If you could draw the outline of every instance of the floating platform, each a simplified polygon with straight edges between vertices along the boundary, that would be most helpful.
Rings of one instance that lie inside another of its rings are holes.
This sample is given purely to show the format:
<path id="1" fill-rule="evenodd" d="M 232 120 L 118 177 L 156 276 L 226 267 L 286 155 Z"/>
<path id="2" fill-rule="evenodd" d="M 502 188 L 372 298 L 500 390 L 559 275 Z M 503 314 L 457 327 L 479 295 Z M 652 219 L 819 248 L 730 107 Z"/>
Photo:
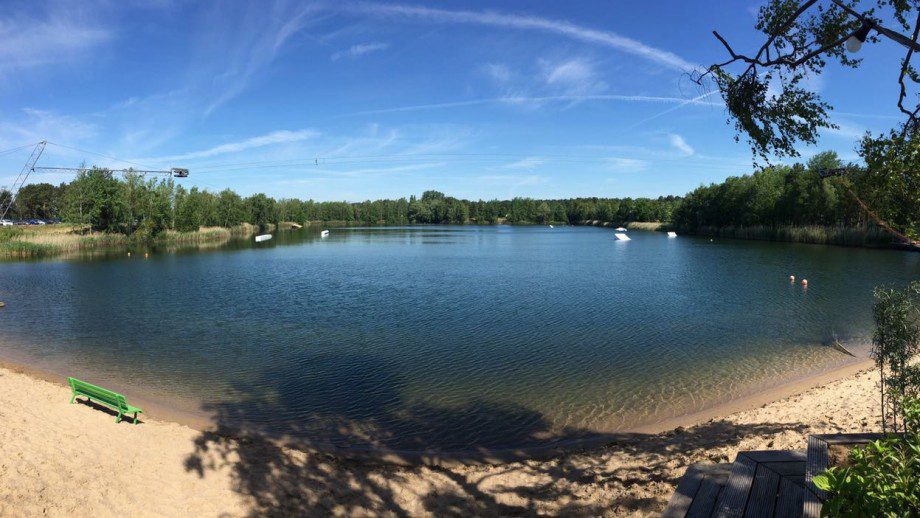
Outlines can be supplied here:
<path id="1" fill-rule="evenodd" d="M 627 241 L 631 240 L 631 238 L 625 234 L 623 233 L 616 233 L 615 236 L 616 240 L 621 241 Z"/>
<path id="2" fill-rule="evenodd" d="M 255 242 L 264 242 L 272 239 L 272 235 L 270 234 L 266 234 L 262 235 L 257 235 L 255 238 Z"/>

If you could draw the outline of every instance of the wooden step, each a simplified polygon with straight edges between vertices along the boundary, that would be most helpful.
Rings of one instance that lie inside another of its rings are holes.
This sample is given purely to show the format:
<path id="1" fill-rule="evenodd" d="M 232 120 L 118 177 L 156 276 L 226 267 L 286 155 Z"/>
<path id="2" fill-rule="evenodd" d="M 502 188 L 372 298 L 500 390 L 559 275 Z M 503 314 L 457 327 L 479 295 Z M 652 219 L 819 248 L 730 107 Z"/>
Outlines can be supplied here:
<path id="1" fill-rule="evenodd" d="M 804 504 L 808 491 L 805 486 L 806 454 L 804 450 L 793 450 L 781 451 L 741 451 L 732 464 L 692 464 L 681 479 L 663 515 L 674 518 L 695 517 L 786 517 L 797 518 L 802 516 Z"/>
<path id="2" fill-rule="evenodd" d="M 715 508 L 715 504 L 729 477 L 732 465 L 731 463 L 714 464 L 702 463 L 697 463 L 689 466 L 682 477 L 663 514 L 666 518 L 682 518 L 690 516 L 711 516 Z"/>

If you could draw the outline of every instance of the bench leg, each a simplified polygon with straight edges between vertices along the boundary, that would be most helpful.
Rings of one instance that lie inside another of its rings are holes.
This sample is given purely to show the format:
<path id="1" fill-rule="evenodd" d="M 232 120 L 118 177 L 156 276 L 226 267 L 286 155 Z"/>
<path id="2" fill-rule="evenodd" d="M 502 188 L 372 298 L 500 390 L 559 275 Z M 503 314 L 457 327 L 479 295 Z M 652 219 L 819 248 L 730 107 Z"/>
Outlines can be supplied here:
<path id="1" fill-rule="evenodd" d="M 123 412 L 119 412 L 116 418 L 116 423 L 120 423 L 122 419 L 123 414 L 121 413 Z"/>
<path id="2" fill-rule="evenodd" d="M 75 400 L 76 396 L 76 394 L 73 394 L 73 395 L 70 401 L 70 404 L 73 404 Z"/>
<path id="3" fill-rule="evenodd" d="M 137 414 L 135 411 L 133 419 L 133 424 L 137 424 Z"/>

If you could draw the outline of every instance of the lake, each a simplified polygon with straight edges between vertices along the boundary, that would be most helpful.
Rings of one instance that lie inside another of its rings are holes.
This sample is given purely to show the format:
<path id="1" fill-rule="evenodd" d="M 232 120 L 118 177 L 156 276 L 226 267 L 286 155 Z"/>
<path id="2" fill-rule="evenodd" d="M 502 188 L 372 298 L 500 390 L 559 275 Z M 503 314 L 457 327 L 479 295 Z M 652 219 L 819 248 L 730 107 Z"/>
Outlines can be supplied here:
<path id="1" fill-rule="evenodd" d="M 272 241 L 256 245 L 249 239 L 210 249 L 99 256 L 42 261 L 0 263 L 0 299 L 8 303 L 0 312 L 0 358 L 91 381 L 190 415 L 207 416 L 223 426 L 250 429 L 333 448 L 460 451 L 541 446 L 603 432 L 621 431 L 703 409 L 854 360 L 827 345 L 836 340 L 865 355 L 871 335 L 872 288 L 877 284 L 903 284 L 920 277 L 920 253 L 687 237 L 669 238 L 658 232 L 630 232 L 632 241 L 616 242 L 610 229 L 590 227 L 447 227 L 337 228 L 325 239 L 316 228 L 277 233 Z M 808 288 L 789 281 L 789 275 L 809 279 Z"/>

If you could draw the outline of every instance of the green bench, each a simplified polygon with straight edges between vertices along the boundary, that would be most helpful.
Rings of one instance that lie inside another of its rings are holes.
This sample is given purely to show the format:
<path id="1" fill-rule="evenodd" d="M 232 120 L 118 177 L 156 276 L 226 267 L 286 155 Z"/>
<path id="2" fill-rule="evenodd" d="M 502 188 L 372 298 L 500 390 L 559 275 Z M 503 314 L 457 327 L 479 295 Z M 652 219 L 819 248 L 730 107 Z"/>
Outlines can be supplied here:
<path id="1" fill-rule="evenodd" d="M 133 414 L 133 422 L 137 425 L 137 413 L 144 413 L 141 409 L 127 404 L 125 396 L 74 378 L 70 377 L 68 379 L 73 394 L 70 402 L 72 405 L 77 396 L 81 396 L 86 397 L 88 401 L 94 401 L 104 404 L 114 409 L 118 412 L 116 423 L 120 423 L 124 414 Z"/>

